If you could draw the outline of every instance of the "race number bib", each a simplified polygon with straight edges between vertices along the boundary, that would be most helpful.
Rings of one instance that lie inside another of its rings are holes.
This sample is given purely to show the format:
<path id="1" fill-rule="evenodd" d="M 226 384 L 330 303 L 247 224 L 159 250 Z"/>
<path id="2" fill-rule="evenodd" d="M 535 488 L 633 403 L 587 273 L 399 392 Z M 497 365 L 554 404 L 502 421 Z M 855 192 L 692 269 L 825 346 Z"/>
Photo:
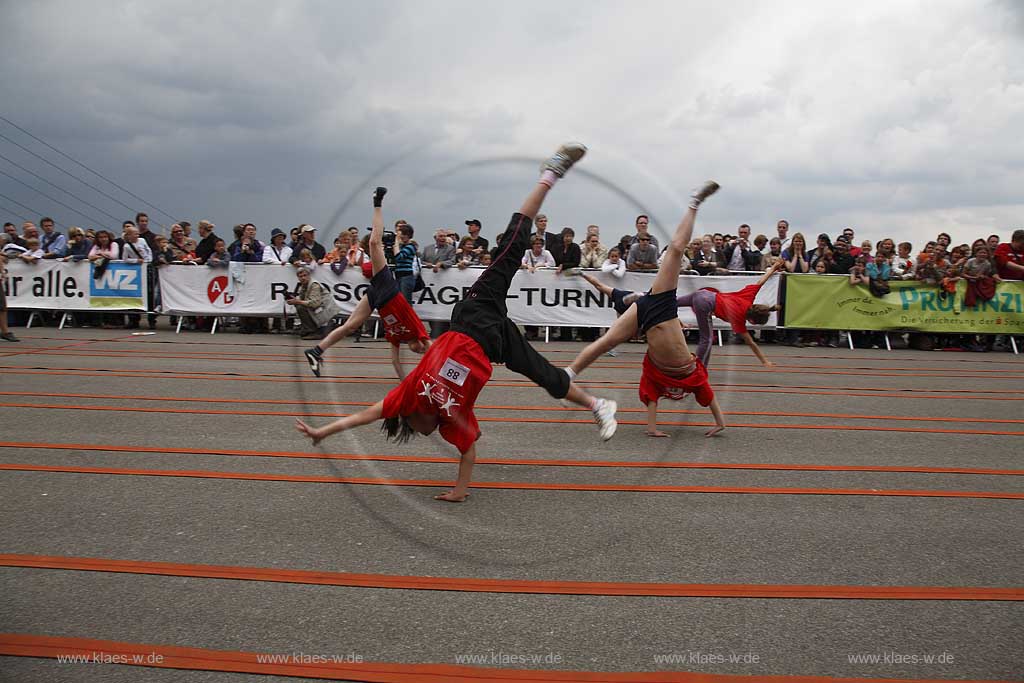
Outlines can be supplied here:
<path id="1" fill-rule="evenodd" d="M 440 372 L 441 377 L 445 380 L 461 387 L 470 373 L 470 369 L 448 357 L 442 366 Z"/>

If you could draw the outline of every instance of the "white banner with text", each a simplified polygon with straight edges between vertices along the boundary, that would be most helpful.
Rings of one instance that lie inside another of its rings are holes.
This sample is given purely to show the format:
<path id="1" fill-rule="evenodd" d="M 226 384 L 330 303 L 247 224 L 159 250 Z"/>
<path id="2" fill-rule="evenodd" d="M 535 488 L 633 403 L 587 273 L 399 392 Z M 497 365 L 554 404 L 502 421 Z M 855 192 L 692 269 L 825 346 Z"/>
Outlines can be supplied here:
<path id="1" fill-rule="evenodd" d="M 292 266 L 252 264 L 240 264 L 234 269 L 184 265 L 170 265 L 159 268 L 163 312 L 178 314 L 254 316 L 278 316 L 295 313 L 284 301 L 298 287 L 295 272 Z M 616 316 L 607 297 L 579 277 L 561 276 L 550 270 L 539 270 L 534 273 L 520 271 L 514 279 L 507 300 L 509 316 L 515 323 L 542 326 L 609 327 Z M 424 268 L 425 289 L 413 293 L 414 308 L 423 320 L 449 320 L 453 306 L 464 297 L 483 269 L 471 268 L 465 270 L 449 269 L 436 273 Z M 369 282 L 358 269 L 348 269 L 339 275 L 324 266 L 313 271 L 313 278 L 330 288 L 344 315 L 350 313 L 365 294 Z M 710 286 L 723 291 L 735 291 L 758 281 L 758 275 L 702 276 L 681 275 L 677 292 L 682 296 Z M 653 283 L 654 274 L 628 273 L 621 279 L 595 271 L 591 275 L 609 285 L 621 289 L 644 291 Z M 776 304 L 778 293 L 778 276 L 773 276 L 758 293 L 756 303 Z M 689 325 L 697 324 L 693 313 L 688 307 L 679 309 L 679 317 Z M 765 328 L 775 328 L 776 318 L 773 312 Z M 730 325 L 716 319 L 715 326 L 727 330 Z"/>
<path id="2" fill-rule="evenodd" d="M 16 309 L 71 311 L 102 310 L 146 310 L 148 305 L 147 282 L 147 270 L 144 264 L 111 261 L 97 273 L 96 265 L 87 261 L 68 262 L 45 259 L 30 263 L 12 259 L 7 266 L 8 276 L 4 283 L 8 307 Z"/>

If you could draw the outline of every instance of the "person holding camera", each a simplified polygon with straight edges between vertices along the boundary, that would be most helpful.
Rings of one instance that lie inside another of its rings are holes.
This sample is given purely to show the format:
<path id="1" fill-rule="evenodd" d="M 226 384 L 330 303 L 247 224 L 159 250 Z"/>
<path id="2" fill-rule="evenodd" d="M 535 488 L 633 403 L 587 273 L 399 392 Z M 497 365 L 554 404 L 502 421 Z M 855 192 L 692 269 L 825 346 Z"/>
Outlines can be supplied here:
<path id="1" fill-rule="evenodd" d="M 733 271 L 762 271 L 762 254 L 749 243 L 750 225 L 744 224 L 738 227 L 738 236 L 724 250 L 725 258 L 728 270 Z"/>
<path id="2" fill-rule="evenodd" d="M 312 279 L 310 268 L 303 266 L 299 266 L 296 271 L 298 279 L 298 284 L 295 293 L 286 299 L 287 303 L 295 307 L 296 313 L 300 321 L 300 334 L 302 339 L 321 339 L 329 332 L 328 328 L 333 318 L 339 314 L 340 310 L 329 288 L 321 283 Z"/>
<path id="3" fill-rule="evenodd" d="M 256 239 L 256 228 L 254 224 L 249 223 L 244 226 L 243 232 L 241 237 L 229 247 L 229 251 L 232 261 L 252 263 L 261 263 L 263 259 L 264 246 L 260 241 Z"/>

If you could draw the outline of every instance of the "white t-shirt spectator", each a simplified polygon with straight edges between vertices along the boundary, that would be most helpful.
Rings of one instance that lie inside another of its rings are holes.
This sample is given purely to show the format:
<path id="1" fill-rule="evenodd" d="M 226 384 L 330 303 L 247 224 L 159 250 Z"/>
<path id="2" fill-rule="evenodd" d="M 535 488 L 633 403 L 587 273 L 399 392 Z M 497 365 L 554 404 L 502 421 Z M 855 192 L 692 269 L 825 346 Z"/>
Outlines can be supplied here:
<path id="1" fill-rule="evenodd" d="M 539 256 L 533 253 L 532 249 L 526 251 L 522 260 L 522 265 L 527 266 L 532 266 L 535 268 L 555 268 L 557 265 L 553 256 L 549 250 L 544 249 Z"/>
<path id="2" fill-rule="evenodd" d="M 264 248 L 262 262 L 266 264 L 287 265 L 293 253 L 292 248 L 287 245 L 282 245 L 279 249 L 272 244 L 267 244 Z"/>
<path id="3" fill-rule="evenodd" d="M 625 261 L 620 257 L 617 263 L 614 263 L 607 259 L 604 262 L 601 267 L 602 272 L 607 273 L 611 273 L 614 277 L 621 278 L 624 276 L 627 270 Z"/>
<path id="4" fill-rule="evenodd" d="M 144 239 L 140 238 L 133 243 L 125 241 L 122 251 L 122 259 L 126 262 L 143 262 L 148 263 L 152 262 L 152 253 L 148 245 Z"/>

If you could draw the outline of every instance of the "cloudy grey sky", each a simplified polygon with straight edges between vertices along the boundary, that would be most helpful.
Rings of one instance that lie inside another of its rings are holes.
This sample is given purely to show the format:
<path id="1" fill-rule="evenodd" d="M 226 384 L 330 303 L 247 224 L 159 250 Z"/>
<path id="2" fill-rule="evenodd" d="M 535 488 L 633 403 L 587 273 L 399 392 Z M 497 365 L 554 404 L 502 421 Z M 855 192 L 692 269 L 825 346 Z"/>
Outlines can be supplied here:
<path id="1" fill-rule="evenodd" d="M 843 2 L 631 2 L 497 2 L 429 0 L 414 2 L 219 2 L 199 1 L 76 2 L 0 0 L 5 56 L 0 62 L 0 113 L 178 218 L 210 218 L 225 232 L 236 222 L 254 221 L 265 236 L 272 227 L 311 222 L 333 237 L 342 226 L 369 224 L 369 187 L 389 185 L 388 219 L 406 218 L 422 232 L 444 224 L 463 232 L 465 218 L 481 218 L 486 236 L 494 236 L 535 178 L 536 161 L 565 139 L 582 139 L 591 149 L 580 173 L 558 187 L 545 208 L 553 228 L 599 223 L 606 243 L 631 230 L 635 213 L 649 212 L 662 232 L 675 224 L 689 187 L 710 176 L 724 188 L 703 210 L 697 231 L 732 230 L 743 221 L 770 235 L 779 217 L 811 236 L 853 225 L 859 238 L 906 237 L 916 245 L 945 229 L 959 242 L 1024 224 L 1024 3 L 1007 0 Z M 18 222 L 12 211 L 37 217 L 11 201 L 51 214 L 64 224 L 96 225 L 0 174 L 0 217 Z M 129 212 L 0 138 L 0 154 L 120 218 Z M 131 200 L 0 121 L 0 132 L 135 206 Z M 0 159 L 0 169 L 109 224 L 114 221 Z"/>

